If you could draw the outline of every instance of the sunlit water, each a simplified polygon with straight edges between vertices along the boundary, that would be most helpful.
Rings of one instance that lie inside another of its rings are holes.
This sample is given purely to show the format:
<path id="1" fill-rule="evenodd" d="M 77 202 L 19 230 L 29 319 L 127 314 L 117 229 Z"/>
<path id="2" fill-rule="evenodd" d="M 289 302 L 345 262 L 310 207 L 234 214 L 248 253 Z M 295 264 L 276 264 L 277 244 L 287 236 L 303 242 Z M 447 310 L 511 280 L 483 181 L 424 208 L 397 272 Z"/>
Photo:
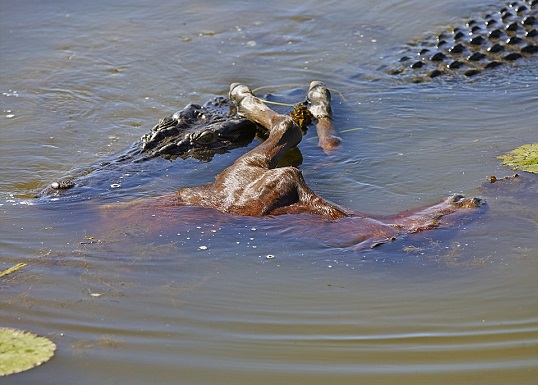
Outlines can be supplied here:
<path id="1" fill-rule="evenodd" d="M 0 7 L 0 99 L 1 103 L 0 180 L 0 271 L 21 262 L 28 266 L 0 281 L 0 325 L 33 331 L 51 338 L 59 347 L 55 358 L 45 366 L 0 380 L 5 384 L 328 384 L 536 384 L 538 377 L 538 202 L 535 189 L 518 194 L 486 194 L 479 188 L 489 175 L 512 175 L 495 157 L 524 143 L 538 141 L 538 73 L 534 62 L 473 78 L 413 85 L 392 80 L 376 68 L 398 58 L 398 46 L 437 27 L 481 11 L 493 2 L 384 1 L 372 5 L 365 1 L 242 2 L 100 2 L 71 2 L 3 1 Z M 246 149 L 215 157 L 210 164 L 193 160 L 155 161 L 150 174 L 137 167 L 118 181 L 119 189 L 107 188 L 66 201 L 38 202 L 31 197 L 50 181 L 97 162 L 130 145 L 159 120 L 191 102 L 200 103 L 225 92 L 235 80 L 285 99 L 304 93 L 310 80 L 321 79 L 333 88 L 335 122 L 345 143 L 342 150 L 328 158 L 317 146 L 312 129 L 301 144 L 303 173 L 310 186 L 323 197 L 358 210 L 384 215 L 435 202 L 452 193 L 487 196 L 488 211 L 452 230 L 437 230 L 367 251 L 335 247 L 282 220 L 227 218 L 205 211 L 181 210 L 153 234 L 145 228 L 104 230 L 98 226 L 98 206 L 158 195 L 182 186 L 206 183 Z"/>

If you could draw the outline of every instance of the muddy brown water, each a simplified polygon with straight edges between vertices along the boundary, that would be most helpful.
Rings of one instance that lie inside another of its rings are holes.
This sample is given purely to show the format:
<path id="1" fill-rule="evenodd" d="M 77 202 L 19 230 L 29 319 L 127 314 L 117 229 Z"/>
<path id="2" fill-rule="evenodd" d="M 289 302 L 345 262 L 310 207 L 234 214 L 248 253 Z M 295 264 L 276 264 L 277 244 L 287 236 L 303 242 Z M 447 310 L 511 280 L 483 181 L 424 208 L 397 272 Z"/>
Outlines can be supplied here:
<path id="1" fill-rule="evenodd" d="M 82 3 L 63 1 L 22 1 L 3 1 L 0 7 L 0 205 L 0 271 L 22 262 L 28 266 L 0 280 L 0 325 L 33 331 L 51 338 L 59 347 L 54 360 L 41 367 L 0 380 L 7 384 L 270 384 L 281 383 L 306 384 L 535 384 L 538 377 L 538 200 L 532 188 L 519 193 L 486 193 L 478 189 L 488 175 L 512 175 L 495 157 L 524 143 L 538 141 L 538 73 L 534 61 L 469 79 L 439 80 L 425 84 L 397 82 L 376 69 L 398 58 L 398 47 L 425 32 L 481 12 L 495 2 L 433 1 L 359 1 L 247 2 L 97 1 Z M 334 89 L 335 122 L 345 143 L 341 151 L 328 157 L 317 146 L 312 129 L 301 144 L 305 180 L 324 198 L 368 213 L 387 214 L 435 202 L 452 193 L 487 196 L 489 211 L 457 228 L 426 233 L 371 250 L 333 247 L 315 239 L 285 221 L 241 218 L 223 222 L 218 215 L 204 214 L 204 219 L 174 218 L 174 227 L 149 235 L 145 226 L 103 232 L 96 219 L 96 206 L 166 193 L 178 187 L 207 182 L 246 149 L 216 156 L 210 164 L 193 160 L 155 161 L 149 171 L 137 166 L 114 181 L 121 187 L 85 192 L 76 199 L 37 203 L 31 196 L 50 181 L 97 162 L 131 144 L 161 119 L 191 102 L 201 103 L 224 92 L 236 80 L 282 100 L 301 99 L 310 80 L 321 79 Z"/>

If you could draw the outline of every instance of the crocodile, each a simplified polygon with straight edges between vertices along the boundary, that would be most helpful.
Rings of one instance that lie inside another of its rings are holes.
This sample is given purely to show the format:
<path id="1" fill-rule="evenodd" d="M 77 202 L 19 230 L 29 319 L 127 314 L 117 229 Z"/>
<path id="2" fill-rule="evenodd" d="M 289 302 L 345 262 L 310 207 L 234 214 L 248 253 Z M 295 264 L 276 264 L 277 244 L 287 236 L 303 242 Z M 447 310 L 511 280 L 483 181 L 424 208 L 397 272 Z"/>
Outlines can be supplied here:
<path id="1" fill-rule="evenodd" d="M 210 161 L 215 154 L 226 152 L 234 148 L 241 147 L 251 142 L 260 128 L 247 119 L 230 113 L 231 105 L 229 99 L 222 97 L 216 97 L 203 105 L 189 104 L 183 109 L 167 117 L 160 119 L 150 132 L 142 136 L 136 151 L 131 155 L 142 155 L 132 161 L 144 161 L 159 156 L 169 160 L 191 157 L 203 161 Z"/>
<path id="2" fill-rule="evenodd" d="M 38 197 L 63 195 L 76 186 L 81 187 L 105 182 L 112 172 L 120 172 L 134 163 L 139 163 L 159 157 L 172 161 L 178 158 L 185 159 L 190 157 L 205 162 L 210 162 L 215 154 L 221 154 L 236 148 L 248 145 L 258 134 L 261 138 L 264 134 L 264 129 L 245 118 L 230 113 L 231 104 L 227 98 L 221 97 L 215 97 L 202 105 L 191 104 L 171 115 L 160 119 L 155 126 L 127 149 L 114 154 L 104 161 L 78 171 L 73 174 L 51 183 L 38 193 Z"/>
<path id="3" fill-rule="evenodd" d="M 470 77 L 479 74 L 484 71 L 502 66 L 513 65 L 517 62 L 532 58 L 538 51 L 538 33 L 536 28 L 538 13 L 538 0 L 525 0 L 506 3 L 499 9 L 491 10 L 476 18 L 470 18 L 462 23 L 443 28 L 436 33 L 427 35 L 405 45 L 402 51 L 403 55 L 397 64 L 389 67 L 386 71 L 391 75 L 395 75 L 416 82 L 421 82 L 445 75 L 462 75 Z"/>

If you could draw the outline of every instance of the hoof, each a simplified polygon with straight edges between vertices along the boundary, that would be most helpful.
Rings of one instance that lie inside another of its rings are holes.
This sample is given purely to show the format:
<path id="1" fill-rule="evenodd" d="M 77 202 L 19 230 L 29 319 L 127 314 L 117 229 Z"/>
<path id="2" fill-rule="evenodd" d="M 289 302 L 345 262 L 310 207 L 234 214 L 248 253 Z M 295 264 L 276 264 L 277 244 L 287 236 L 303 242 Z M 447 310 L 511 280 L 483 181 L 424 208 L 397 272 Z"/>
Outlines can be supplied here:
<path id="1" fill-rule="evenodd" d="M 252 101 L 257 99 L 249 88 L 248 86 L 238 83 L 233 83 L 230 85 L 229 98 L 235 105 L 237 109 L 237 114 L 240 116 L 247 117 L 249 109 L 243 102 L 246 98 L 250 96 L 248 100 Z"/>
<path id="2" fill-rule="evenodd" d="M 229 99 L 233 101 L 238 105 L 239 105 L 242 100 L 246 97 L 250 95 L 252 96 L 253 95 L 249 87 L 239 83 L 233 83 L 230 85 L 229 98 Z"/>
<path id="3" fill-rule="evenodd" d="M 311 113 L 318 119 L 323 118 L 330 118 L 331 114 L 331 95 L 329 91 L 326 87 L 323 82 L 319 81 L 314 81 L 310 83 L 309 90 L 307 94 L 307 99 L 311 105 L 310 108 Z"/>
<path id="4" fill-rule="evenodd" d="M 320 87 L 324 89 L 326 89 L 326 88 L 325 84 L 321 81 L 312 81 L 309 86 L 309 93 L 315 89 L 315 88 Z"/>

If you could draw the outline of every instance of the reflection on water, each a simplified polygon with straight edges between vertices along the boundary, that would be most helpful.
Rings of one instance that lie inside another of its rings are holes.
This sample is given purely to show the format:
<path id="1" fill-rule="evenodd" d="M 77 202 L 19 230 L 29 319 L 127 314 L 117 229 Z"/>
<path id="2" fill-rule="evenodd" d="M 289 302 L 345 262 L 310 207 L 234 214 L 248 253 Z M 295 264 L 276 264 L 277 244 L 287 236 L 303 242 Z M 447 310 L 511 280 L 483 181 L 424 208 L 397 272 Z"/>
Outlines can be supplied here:
<path id="1" fill-rule="evenodd" d="M 147 384 L 268 383 L 533 384 L 538 376 L 538 265 L 536 180 L 528 177 L 517 187 L 479 189 L 488 175 L 511 175 L 495 157 L 522 144 L 536 141 L 537 74 L 534 62 L 469 80 L 400 85 L 376 72 L 381 60 L 396 56 L 398 44 L 481 9 L 481 4 L 386 0 L 375 5 L 354 1 L 285 3 L 203 2 L 146 4 L 141 2 L 90 3 L 13 1 L 4 3 L 0 12 L 0 97 L 2 101 L 0 155 L 0 271 L 24 261 L 28 266 L 0 280 L 0 324 L 45 334 L 59 346 L 56 357 L 44 366 L 3 380 L 8 384 L 111 383 Z M 149 221 L 131 229 L 121 225 L 103 230 L 99 206 L 159 195 L 183 186 L 206 183 L 246 149 L 237 149 L 206 164 L 195 160 L 153 162 L 152 167 L 123 174 L 120 188 L 108 188 L 118 180 L 68 200 L 45 202 L 30 198 L 50 181 L 100 161 L 134 142 L 161 118 L 192 102 L 200 103 L 223 93 L 234 80 L 279 96 L 298 87 L 304 90 L 312 79 L 322 79 L 333 88 L 335 120 L 345 142 L 342 151 L 327 158 L 318 148 L 312 131 L 301 144 L 303 174 L 313 189 L 325 198 L 361 211 L 384 215 L 435 202 L 454 192 L 487 197 L 488 212 L 453 229 L 420 234 L 369 251 L 339 248 L 282 219 L 232 218 L 192 207 L 156 219 L 161 230 L 148 236 Z"/>

